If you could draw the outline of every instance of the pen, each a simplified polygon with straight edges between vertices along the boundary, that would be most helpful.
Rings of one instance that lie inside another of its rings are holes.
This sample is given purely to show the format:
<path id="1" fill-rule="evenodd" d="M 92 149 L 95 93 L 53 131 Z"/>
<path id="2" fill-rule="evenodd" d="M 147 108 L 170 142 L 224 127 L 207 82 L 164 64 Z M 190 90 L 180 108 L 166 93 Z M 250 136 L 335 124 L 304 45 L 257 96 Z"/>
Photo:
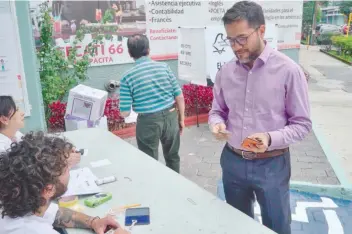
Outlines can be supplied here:
<path id="1" fill-rule="evenodd" d="M 130 204 L 132 205 L 127 205 L 120 208 L 125 209 L 132 208 L 141 206 L 141 204 Z"/>

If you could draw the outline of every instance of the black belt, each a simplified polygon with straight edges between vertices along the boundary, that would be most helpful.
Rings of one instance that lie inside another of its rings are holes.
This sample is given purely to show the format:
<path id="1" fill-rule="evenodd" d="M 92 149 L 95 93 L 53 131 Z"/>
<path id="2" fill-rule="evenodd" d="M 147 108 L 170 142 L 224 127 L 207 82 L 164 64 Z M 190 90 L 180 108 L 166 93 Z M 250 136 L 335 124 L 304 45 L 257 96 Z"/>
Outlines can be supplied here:
<path id="1" fill-rule="evenodd" d="M 227 145 L 229 149 L 230 149 L 238 155 L 245 159 L 249 160 L 260 159 L 270 158 L 280 156 L 285 153 L 289 151 L 289 148 L 279 149 L 268 151 L 262 153 L 258 153 L 247 151 L 240 150 L 233 147 L 228 144 Z"/>
<path id="2" fill-rule="evenodd" d="M 174 105 L 172 105 L 172 106 L 162 110 L 156 112 L 150 113 L 138 113 L 139 116 L 146 116 L 158 114 L 173 112 L 175 109 Z"/>

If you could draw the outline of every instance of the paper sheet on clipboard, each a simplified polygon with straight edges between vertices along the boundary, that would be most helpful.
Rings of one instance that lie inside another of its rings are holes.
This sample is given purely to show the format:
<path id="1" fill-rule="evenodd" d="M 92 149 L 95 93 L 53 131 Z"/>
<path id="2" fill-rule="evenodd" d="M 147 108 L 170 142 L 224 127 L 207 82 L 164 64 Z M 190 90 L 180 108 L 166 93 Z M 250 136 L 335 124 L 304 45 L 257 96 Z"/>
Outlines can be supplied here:
<path id="1" fill-rule="evenodd" d="M 70 171 L 70 177 L 67 192 L 61 197 L 65 197 L 75 195 L 87 195 L 99 193 L 102 191 L 101 188 L 96 185 L 95 181 L 97 178 L 88 167 L 84 167 L 86 168 L 82 168 Z"/>

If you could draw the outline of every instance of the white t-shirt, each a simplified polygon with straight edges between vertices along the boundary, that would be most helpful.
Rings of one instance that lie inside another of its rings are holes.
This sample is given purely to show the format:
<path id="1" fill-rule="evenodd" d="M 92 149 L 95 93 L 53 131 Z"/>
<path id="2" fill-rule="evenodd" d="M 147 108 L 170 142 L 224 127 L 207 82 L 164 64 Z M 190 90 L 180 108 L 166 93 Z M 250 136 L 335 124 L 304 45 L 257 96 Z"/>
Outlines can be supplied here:
<path id="1" fill-rule="evenodd" d="M 58 232 L 53 229 L 53 224 L 57 213 L 59 208 L 57 204 L 51 203 L 48 209 L 45 213 L 43 217 L 40 217 L 35 215 L 31 215 L 19 218 L 12 219 L 8 217 L 0 218 L 0 234 L 58 234 Z"/>
<path id="2" fill-rule="evenodd" d="M 0 133 L 0 152 L 5 151 L 10 148 L 12 141 L 11 139 L 4 135 Z M 21 132 L 17 131 L 15 135 L 15 138 L 17 142 L 20 141 L 23 135 Z"/>

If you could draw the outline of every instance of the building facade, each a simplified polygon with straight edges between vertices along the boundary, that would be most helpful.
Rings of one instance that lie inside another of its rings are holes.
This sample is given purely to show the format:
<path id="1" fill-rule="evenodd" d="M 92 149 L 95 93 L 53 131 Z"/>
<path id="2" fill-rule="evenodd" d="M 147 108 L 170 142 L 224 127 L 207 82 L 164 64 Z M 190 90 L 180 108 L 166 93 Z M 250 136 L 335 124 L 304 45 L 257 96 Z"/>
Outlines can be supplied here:
<path id="1" fill-rule="evenodd" d="M 24 71 L 26 78 L 26 83 L 28 94 L 28 100 L 31 108 L 30 115 L 25 118 L 26 124 L 26 128 L 24 132 L 32 130 L 46 130 L 46 128 L 40 82 L 38 62 L 36 56 L 36 51 L 35 40 L 36 37 L 34 28 L 37 22 L 33 22 L 33 17 L 30 15 L 34 13 L 31 9 L 29 1 L 14 1 L 15 10 L 17 17 L 18 29 L 23 57 Z M 94 66 L 89 69 L 88 73 L 89 79 L 85 83 L 85 84 L 95 88 L 104 89 L 104 85 L 110 80 L 121 80 L 122 74 L 134 65 L 133 63 L 126 63 L 124 64 L 101 66 Z M 299 58 L 299 49 L 295 48 L 294 49 L 288 48 L 281 51 L 290 57 L 295 61 L 298 62 Z M 120 1 L 127 15 L 131 9 L 132 10 L 136 8 L 135 1 Z M 167 60 L 166 62 L 177 76 L 178 70 L 178 60 Z M 143 13 L 142 7 L 139 12 Z M 2 14 L 1 7 L 0 8 L 0 14 Z M 184 83 L 181 80 L 180 83 Z"/>

